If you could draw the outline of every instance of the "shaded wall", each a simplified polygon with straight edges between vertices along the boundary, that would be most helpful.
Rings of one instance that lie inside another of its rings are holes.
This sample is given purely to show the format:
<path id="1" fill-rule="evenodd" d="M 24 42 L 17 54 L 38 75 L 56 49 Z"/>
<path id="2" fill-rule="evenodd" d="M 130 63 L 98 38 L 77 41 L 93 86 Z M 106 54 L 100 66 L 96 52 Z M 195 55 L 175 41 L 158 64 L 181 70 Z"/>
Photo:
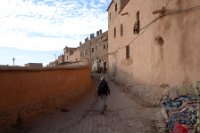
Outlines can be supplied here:
<path id="1" fill-rule="evenodd" d="M 90 71 L 89 67 L 69 68 L 56 68 L 36 69 L 14 68 L 10 68 L 0 69 L 0 124 L 0 128 L 8 126 L 15 124 L 18 115 L 25 120 L 32 117 L 45 112 L 49 111 L 53 109 L 60 108 L 62 105 L 67 104 L 78 98 L 91 88 L 91 84 Z"/>

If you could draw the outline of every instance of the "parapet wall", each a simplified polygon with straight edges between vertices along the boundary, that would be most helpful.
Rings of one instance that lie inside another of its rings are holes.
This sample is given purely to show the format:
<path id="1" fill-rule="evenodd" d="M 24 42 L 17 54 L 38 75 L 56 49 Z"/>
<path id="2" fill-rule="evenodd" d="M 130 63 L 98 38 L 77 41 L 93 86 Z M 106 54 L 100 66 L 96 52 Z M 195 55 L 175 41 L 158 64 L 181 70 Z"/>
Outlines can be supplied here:
<path id="1" fill-rule="evenodd" d="M 4 127 L 8 127 L 12 126 L 16 124 L 17 119 L 27 120 L 42 113 L 56 109 L 61 107 L 66 104 L 68 104 L 74 100 L 78 98 L 91 88 L 90 68 L 86 66 L 81 67 L 73 68 L 49 68 L 39 69 L 17 68 L 1 68 L 0 71 L 0 131 Z"/>

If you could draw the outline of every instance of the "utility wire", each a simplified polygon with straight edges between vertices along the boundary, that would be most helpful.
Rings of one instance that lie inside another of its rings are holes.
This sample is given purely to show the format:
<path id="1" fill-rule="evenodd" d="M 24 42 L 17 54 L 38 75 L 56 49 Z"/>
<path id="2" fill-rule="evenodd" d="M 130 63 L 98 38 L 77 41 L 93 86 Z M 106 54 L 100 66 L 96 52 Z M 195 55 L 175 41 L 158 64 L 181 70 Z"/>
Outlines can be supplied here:
<path id="1" fill-rule="evenodd" d="M 195 11 L 200 9 L 200 5 L 197 5 L 199 6 L 195 6 L 187 9 L 182 9 L 177 11 L 173 11 L 165 14 L 156 18 L 151 21 L 145 26 L 142 28 L 141 29 L 139 34 L 130 41 L 127 45 L 120 47 L 116 50 L 113 52 L 109 53 L 103 56 L 111 55 L 117 52 L 118 50 L 123 48 L 129 45 L 133 44 L 134 41 L 140 36 L 154 23 L 158 20 L 164 17 L 171 15 L 182 13 L 190 12 Z"/>
<path id="2" fill-rule="evenodd" d="M 168 0 L 166 3 L 165 8 L 167 8 L 171 0 Z"/>

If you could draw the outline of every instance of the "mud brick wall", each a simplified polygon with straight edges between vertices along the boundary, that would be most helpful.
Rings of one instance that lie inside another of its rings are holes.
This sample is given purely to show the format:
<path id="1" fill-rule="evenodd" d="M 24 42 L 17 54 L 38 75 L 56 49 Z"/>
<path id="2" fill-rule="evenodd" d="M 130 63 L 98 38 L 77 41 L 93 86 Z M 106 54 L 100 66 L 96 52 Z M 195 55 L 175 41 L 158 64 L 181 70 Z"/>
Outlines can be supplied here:
<path id="1" fill-rule="evenodd" d="M 90 68 L 86 66 L 82 67 L 70 68 L 47 68 L 39 69 L 17 68 L 3 68 L 5 69 L 0 68 L 0 132 L 2 131 L 1 129 L 14 126 L 20 117 L 21 120 L 24 121 L 28 120 L 40 114 L 61 108 L 64 105 L 68 104 L 72 102 L 76 99 L 85 94 L 91 87 Z"/>

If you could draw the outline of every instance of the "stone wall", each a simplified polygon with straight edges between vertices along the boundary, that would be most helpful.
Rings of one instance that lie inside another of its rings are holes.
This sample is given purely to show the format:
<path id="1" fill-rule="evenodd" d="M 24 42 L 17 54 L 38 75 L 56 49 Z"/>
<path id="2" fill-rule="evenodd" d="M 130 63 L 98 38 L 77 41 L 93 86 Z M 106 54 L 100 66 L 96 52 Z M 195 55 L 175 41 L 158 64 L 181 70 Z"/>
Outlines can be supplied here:
<path id="1" fill-rule="evenodd" d="M 82 67 L 70 68 L 49 68 L 39 69 L 17 68 L 6 68 L 0 69 L 0 132 L 4 128 L 11 127 L 15 126 L 20 120 L 25 121 L 29 120 L 34 117 L 46 112 L 49 112 L 56 109 L 60 109 L 64 105 L 71 103 L 74 100 L 85 94 L 91 87 L 90 68 L 86 66 Z"/>

